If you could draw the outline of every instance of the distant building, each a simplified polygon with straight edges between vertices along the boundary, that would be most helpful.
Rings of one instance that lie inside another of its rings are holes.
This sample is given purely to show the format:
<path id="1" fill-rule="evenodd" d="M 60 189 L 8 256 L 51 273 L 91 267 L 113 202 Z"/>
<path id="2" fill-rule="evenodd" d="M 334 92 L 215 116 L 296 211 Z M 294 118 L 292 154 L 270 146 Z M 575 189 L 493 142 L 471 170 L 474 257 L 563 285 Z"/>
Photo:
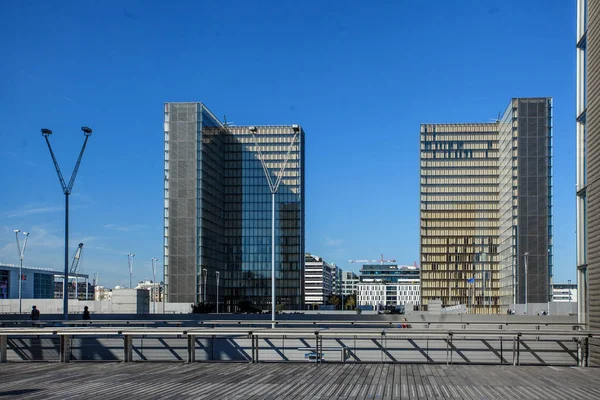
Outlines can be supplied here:
<path id="1" fill-rule="evenodd" d="M 337 296 L 341 296 L 342 294 L 342 280 L 343 270 L 334 263 L 332 263 L 333 270 L 332 271 L 332 294 L 336 295 Z"/>
<path id="2" fill-rule="evenodd" d="M 380 279 L 366 279 L 357 284 L 357 305 L 362 306 L 368 305 L 372 306 L 376 309 L 383 309 L 391 306 L 412 304 L 418 306 L 420 303 L 420 283 L 418 279 L 404 279 L 391 283 L 386 282 Z"/>
<path id="3" fill-rule="evenodd" d="M 389 283 L 394 283 L 403 280 L 418 280 L 420 277 L 420 270 L 418 266 L 398 265 L 397 263 L 385 262 L 376 262 L 378 263 L 363 264 L 363 265 L 360 271 L 360 280 L 362 281 L 372 279 L 377 279 Z"/>
<path id="4" fill-rule="evenodd" d="M 144 289 L 150 291 L 150 301 L 160 302 L 162 298 L 162 286 L 161 282 L 153 282 L 149 280 L 144 281 L 140 281 L 134 289 Z M 154 300 L 151 299 L 154 297 Z"/>
<path id="5" fill-rule="evenodd" d="M 573 302 L 573 303 L 577 302 L 577 284 L 573 284 L 569 283 L 565 284 L 558 284 L 556 283 L 552 285 L 552 301 L 555 302 Z"/>
<path id="6" fill-rule="evenodd" d="M 22 282 L 21 287 L 22 299 L 50 299 L 54 298 L 54 276 L 62 276 L 62 272 L 39 267 L 27 266 L 24 265 L 22 269 Z M 19 299 L 19 266 L 14 264 L 0 263 L 0 299 Z"/>
<path id="7" fill-rule="evenodd" d="M 392 306 L 401 305 L 405 305 L 409 303 L 416 305 L 420 305 L 420 270 L 418 266 L 400 265 L 394 262 L 390 262 L 380 261 L 371 263 L 363 264 L 360 273 L 360 281 L 357 285 L 357 305 L 361 306 L 370 305 L 376 308 L 381 309 Z"/>
<path id="8" fill-rule="evenodd" d="M 271 309 L 272 248 L 275 248 L 276 301 L 288 310 L 303 309 L 304 265 L 304 201 L 304 130 L 298 125 L 248 126 L 233 126 L 221 122 L 202 103 L 190 102 L 164 103 L 164 293 L 166 302 L 219 303 L 223 312 L 236 312 L 239 302 L 250 301 L 254 307 L 263 310 Z M 272 243 L 272 192 L 275 192 L 275 243 Z"/>
<path id="9" fill-rule="evenodd" d="M 106 300 L 112 300 L 112 290 L 103 286 L 95 286 L 94 291 L 94 299 L 95 301 Z"/>
<path id="10" fill-rule="evenodd" d="M 344 297 L 350 296 L 351 295 L 355 295 L 357 291 L 357 286 L 359 282 L 359 278 L 354 272 L 350 271 L 342 271 L 342 293 Z"/>
<path id="11" fill-rule="evenodd" d="M 304 287 L 305 297 L 304 301 L 307 308 L 314 308 L 314 307 L 327 304 L 328 297 L 333 294 L 333 290 L 335 277 L 335 266 L 324 261 L 321 257 L 309 254 L 305 254 L 305 270 L 304 275 L 305 289 Z"/>

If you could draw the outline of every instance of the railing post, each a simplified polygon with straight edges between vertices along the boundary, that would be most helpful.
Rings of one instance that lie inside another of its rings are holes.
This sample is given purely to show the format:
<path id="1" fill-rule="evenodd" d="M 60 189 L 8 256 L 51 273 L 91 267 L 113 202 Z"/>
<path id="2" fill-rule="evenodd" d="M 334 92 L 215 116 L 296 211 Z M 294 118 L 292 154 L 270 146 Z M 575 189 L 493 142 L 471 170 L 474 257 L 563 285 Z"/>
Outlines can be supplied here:
<path id="1" fill-rule="evenodd" d="M 132 340 L 132 336 L 130 335 L 125 335 L 123 336 L 124 342 L 124 362 L 131 362 L 133 358 L 133 354 L 132 347 L 133 349 Z"/>
<path id="2" fill-rule="evenodd" d="M 188 352 L 187 363 L 191 363 L 195 362 L 195 335 L 189 335 L 189 333 L 187 337 L 188 341 L 188 349 L 187 347 Z"/>
<path id="3" fill-rule="evenodd" d="M 517 365 L 516 356 L 516 343 L 517 339 L 516 335 L 513 339 L 513 366 L 515 366 Z"/>
<path id="4" fill-rule="evenodd" d="M 66 363 L 70 362 L 70 335 L 60 335 L 60 362 L 62 363 Z"/>
<path id="5" fill-rule="evenodd" d="M 520 365 L 520 339 L 521 335 L 520 332 L 517 336 L 517 342 L 516 357 L 517 365 Z"/>
<path id="6" fill-rule="evenodd" d="M 5 335 L 0 335 L 0 363 L 6 363 L 7 361 L 7 336 Z"/>

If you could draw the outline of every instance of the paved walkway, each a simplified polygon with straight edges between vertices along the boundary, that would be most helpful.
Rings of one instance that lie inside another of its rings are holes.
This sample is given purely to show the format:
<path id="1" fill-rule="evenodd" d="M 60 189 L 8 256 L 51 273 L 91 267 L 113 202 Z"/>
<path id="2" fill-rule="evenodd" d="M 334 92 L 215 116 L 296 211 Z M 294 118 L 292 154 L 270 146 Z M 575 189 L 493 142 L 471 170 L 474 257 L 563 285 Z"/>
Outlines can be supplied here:
<path id="1" fill-rule="evenodd" d="M 200 363 L 191 364 L 146 362 L 129 364 L 115 363 L 75 363 L 71 364 L 41 363 L 12 363 L 0 365 L 0 399 L 16 398 L 23 399 L 196 399 L 423 399 L 448 398 L 473 399 L 600 399 L 600 369 L 589 368 L 547 367 L 413 365 L 373 364 L 282 364 Z"/>

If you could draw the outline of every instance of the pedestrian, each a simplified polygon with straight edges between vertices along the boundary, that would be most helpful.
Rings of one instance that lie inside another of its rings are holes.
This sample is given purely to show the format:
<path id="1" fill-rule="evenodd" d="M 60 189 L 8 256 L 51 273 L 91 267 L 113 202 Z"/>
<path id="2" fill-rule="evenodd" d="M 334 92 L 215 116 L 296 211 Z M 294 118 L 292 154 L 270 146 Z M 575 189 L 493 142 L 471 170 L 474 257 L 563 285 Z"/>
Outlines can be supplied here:
<path id="1" fill-rule="evenodd" d="M 40 313 L 38 309 L 37 309 L 35 305 L 32 306 L 32 310 L 30 316 L 30 317 L 32 321 L 38 321 L 40 318 Z"/>
<path id="2" fill-rule="evenodd" d="M 82 317 L 83 320 L 91 320 L 90 312 L 89 311 L 88 306 L 85 306 L 84 309 Z"/>

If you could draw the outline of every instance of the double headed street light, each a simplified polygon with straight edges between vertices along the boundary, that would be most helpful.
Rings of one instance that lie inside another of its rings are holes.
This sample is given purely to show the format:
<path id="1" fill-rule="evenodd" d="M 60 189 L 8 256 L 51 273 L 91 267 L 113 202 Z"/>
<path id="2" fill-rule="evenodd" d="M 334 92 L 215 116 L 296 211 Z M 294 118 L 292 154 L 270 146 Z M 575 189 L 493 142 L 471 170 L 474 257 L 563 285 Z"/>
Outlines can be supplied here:
<path id="1" fill-rule="evenodd" d="M 22 232 L 23 235 L 25 235 L 25 240 L 22 248 L 21 248 L 18 235 L 21 231 L 17 229 L 14 231 L 16 238 L 17 246 L 19 253 L 20 264 L 19 271 L 19 282 L 18 286 L 19 306 L 19 313 L 22 313 L 22 283 L 23 277 L 22 273 L 23 261 L 27 242 L 29 234 L 28 232 Z"/>
<path id="2" fill-rule="evenodd" d="M 69 242 L 68 231 L 69 224 L 68 220 L 69 210 L 68 206 L 69 202 L 68 200 L 71 193 L 80 164 L 87 142 L 92 133 L 92 129 L 88 127 L 82 127 L 81 129 L 85 135 L 85 139 L 68 185 L 65 182 L 49 141 L 49 137 L 52 133 L 51 129 L 42 128 L 41 132 L 45 139 L 49 149 L 65 198 L 65 260 L 63 290 L 63 315 L 65 320 L 68 320 L 68 290 L 69 268 L 69 253 L 68 246 Z"/>
<path id="3" fill-rule="evenodd" d="M 151 258 L 152 264 L 153 280 L 152 282 L 151 293 L 153 305 L 153 314 L 157 313 L 156 312 L 156 298 L 155 300 L 156 294 L 156 264 L 157 258 Z"/>
<path id="4" fill-rule="evenodd" d="M 134 260 L 135 254 L 133 253 L 127 253 L 128 258 L 129 272 L 130 277 L 129 282 L 129 288 L 132 289 L 132 271 Z"/>

